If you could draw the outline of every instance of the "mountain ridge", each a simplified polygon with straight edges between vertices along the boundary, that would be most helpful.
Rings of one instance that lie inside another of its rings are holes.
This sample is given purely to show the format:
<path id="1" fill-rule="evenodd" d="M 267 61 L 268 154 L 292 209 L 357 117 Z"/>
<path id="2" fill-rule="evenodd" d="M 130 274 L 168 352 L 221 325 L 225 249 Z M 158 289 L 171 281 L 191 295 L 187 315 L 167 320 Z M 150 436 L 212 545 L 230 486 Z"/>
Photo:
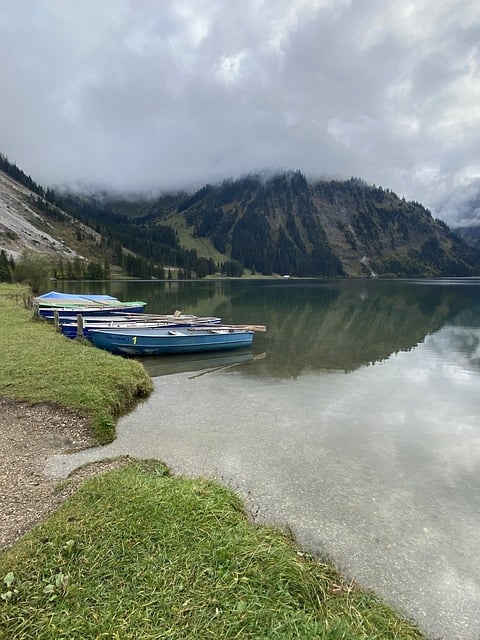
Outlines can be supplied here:
<path id="1" fill-rule="evenodd" d="M 369 185 L 360 179 L 308 181 L 299 171 L 286 172 L 267 178 L 251 175 L 204 186 L 191 194 L 184 191 L 147 198 L 114 196 L 107 193 L 83 195 L 65 191 L 45 190 L 4 157 L 0 156 L 0 248 L 17 260 L 23 247 L 45 252 L 56 259 L 107 260 L 136 277 L 165 277 L 165 269 L 171 269 L 181 277 L 203 276 L 220 272 L 224 275 L 241 275 L 245 270 L 253 274 L 322 277 L 351 276 L 425 277 L 478 275 L 480 271 L 479 251 L 467 245 L 440 220 L 434 220 L 430 212 L 417 202 L 406 202 L 387 189 Z"/>
<path id="2" fill-rule="evenodd" d="M 121 214 L 138 229 L 153 229 L 160 224 L 175 229 L 181 245 L 193 247 L 201 240 L 209 247 L 211 255 L 239 262 L 245 268 L 267 275 L 273 273 L 306 276 L 467 276 L 479 273 L 478 251 L 469 247 L 440 220 L 435 220 L 427 209 L 417 202 L 406 202 L 387 189 L 368 185 L 359 179 L 308 182 L 300 172 L 289 172 L 265 180 L 253 175 L 215 185 L 206 185 L 192 194 L 171 194 L 137 204 L 113 198 L 102 205 L 116 215 Z"/>

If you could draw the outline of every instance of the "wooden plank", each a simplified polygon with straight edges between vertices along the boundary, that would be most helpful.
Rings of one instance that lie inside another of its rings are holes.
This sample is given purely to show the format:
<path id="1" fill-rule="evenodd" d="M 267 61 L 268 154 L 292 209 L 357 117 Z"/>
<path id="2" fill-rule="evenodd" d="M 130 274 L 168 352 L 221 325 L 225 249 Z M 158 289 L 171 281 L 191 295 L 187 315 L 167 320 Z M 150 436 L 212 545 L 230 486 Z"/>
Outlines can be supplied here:
<path id="1" fill-rule="evenodd" d="M 190 331 L 201 331 L 226 330 L 243 330 L 259 332 L 266 332 L 266 325 L 242 325 L 238 324 L 234 325 L 216 324 L 215 325 L 197 326 L 189 326 L 188 329 Z"/>
<path id="2" fill-rule="evenodd" d="M 118 316 L 126 317 L 140 321 L 144 319 L 165 320 L 171 321 L 179 319 L 192 320 L 196 320 L 198 317 L 194 315 L 190 315 L 188 314 L 184 317 L 181 316 L 184 314 L 160 314 L 138 313 L 118 312 Z M 115 318 L 115 313 L 111 314 L 113 319 Z"/>
<path id="3" fill-rule="evenodd" d="M 246 330 L 258 332 L 266 332 L 266 326 L 264 325 L 222 325 L 226 327 L 233 329 Z"/>

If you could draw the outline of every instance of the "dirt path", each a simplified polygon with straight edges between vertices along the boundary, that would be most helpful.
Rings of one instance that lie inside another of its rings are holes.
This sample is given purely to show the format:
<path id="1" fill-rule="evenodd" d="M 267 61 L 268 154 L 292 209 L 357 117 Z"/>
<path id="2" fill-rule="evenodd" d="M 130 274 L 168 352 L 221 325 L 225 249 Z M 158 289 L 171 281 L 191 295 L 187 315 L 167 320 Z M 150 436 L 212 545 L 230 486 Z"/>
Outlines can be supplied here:
<path id="1" fill-rule="evenodd" d="M 74 491 L 85 478 L 122 463 L 122 461 L 99 463 L 79 470 L 73 473 L 61 491 L 55 490 L 58 485 L 58 480 L 46 477 L 43 472 L 47 459 L 52 454 L 85 448 L 92 444 L 88 420 L 84 417 L 52 404 L 42 404 L 30 405 L 26 403 L 0 398 L 0 549 L 10 545 L 27 531 L 42 520 Z"/>

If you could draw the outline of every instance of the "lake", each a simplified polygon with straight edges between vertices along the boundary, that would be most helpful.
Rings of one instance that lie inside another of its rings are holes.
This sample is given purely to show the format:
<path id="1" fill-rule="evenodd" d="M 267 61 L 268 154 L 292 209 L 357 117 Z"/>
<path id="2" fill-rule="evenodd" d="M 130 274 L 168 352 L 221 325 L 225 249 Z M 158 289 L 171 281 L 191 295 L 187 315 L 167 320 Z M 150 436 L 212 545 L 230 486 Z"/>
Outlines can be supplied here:
<path id="1" fill-rule="evenodd" d="M 164 460 L 174 472 L 215 477 L 239 491 L 256 520 L 289 528 L 302 546 L 320 557 L 330 557 L 344 574 L 380 594 L 385 600 L 416 621 L 429 637 L 450 640 L 475 640 L 480 632 L 480 280 L 407 281 L 274 279 L 243 281 L 57 283 L 58 289 L 70 292 L 108 293 L 124 300 L 147 300 L 147 312 L 170 313 L 177 309 L 185 313 L 221 316 L 225 322 L 267 324 L 267 333 L 256 333 L 252 348 L 224 354 L 146 358 L 142 361 L 155 382 L 154 394 L 129 415 L 119 420 L 117 441 L 108 446 L 50 460 L 46 470 L 59 477 L 87 461 L 120 454 Z"/>

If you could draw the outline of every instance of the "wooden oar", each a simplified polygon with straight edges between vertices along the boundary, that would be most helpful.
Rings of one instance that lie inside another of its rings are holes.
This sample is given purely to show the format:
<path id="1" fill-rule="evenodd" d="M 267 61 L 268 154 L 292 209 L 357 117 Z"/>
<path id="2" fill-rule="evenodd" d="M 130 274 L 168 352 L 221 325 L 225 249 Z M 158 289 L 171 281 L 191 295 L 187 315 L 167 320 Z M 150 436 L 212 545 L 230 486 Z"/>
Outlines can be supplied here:
<path id="1" fill-rule="evenodd" d="M 236 325 L 214 324 L 216 325 L 196 326 L 189 326 L 188 329 L 190 331 L 208 331 L 231 330 L 242 330 L 251 331 L 266 332 L 266 325 Z"/>
<path id="2" fill-rule="evenodd" d="M 150 320 L 169 321 L 171 322 L 176 321 L 185 322 L 201 320 L 207 321 L 208 320 L 213 319 L 212 317 L 200 318 L 194 315 L 172 314 L 159 314 L 137 313 L 119 313 L 116 315 L 140 322 Z M 110 314 L 114 319 L 116 314 Z"/>
<path id="3" fill-rule="evenodd" d="M 224 365 L 212 368 L 206 370 L 189 377 L 188 380 L 194 379 L 213 372 L 217 372 L 223 370 L 238 366 L 240 365 L 249 364 L 254 361 L 256 361 L 260 359 L 264 359 L 266 356 L 266 352 L 264 352 L 255 356 L 250 360 L 232 363 L 233 364 Z"/>

